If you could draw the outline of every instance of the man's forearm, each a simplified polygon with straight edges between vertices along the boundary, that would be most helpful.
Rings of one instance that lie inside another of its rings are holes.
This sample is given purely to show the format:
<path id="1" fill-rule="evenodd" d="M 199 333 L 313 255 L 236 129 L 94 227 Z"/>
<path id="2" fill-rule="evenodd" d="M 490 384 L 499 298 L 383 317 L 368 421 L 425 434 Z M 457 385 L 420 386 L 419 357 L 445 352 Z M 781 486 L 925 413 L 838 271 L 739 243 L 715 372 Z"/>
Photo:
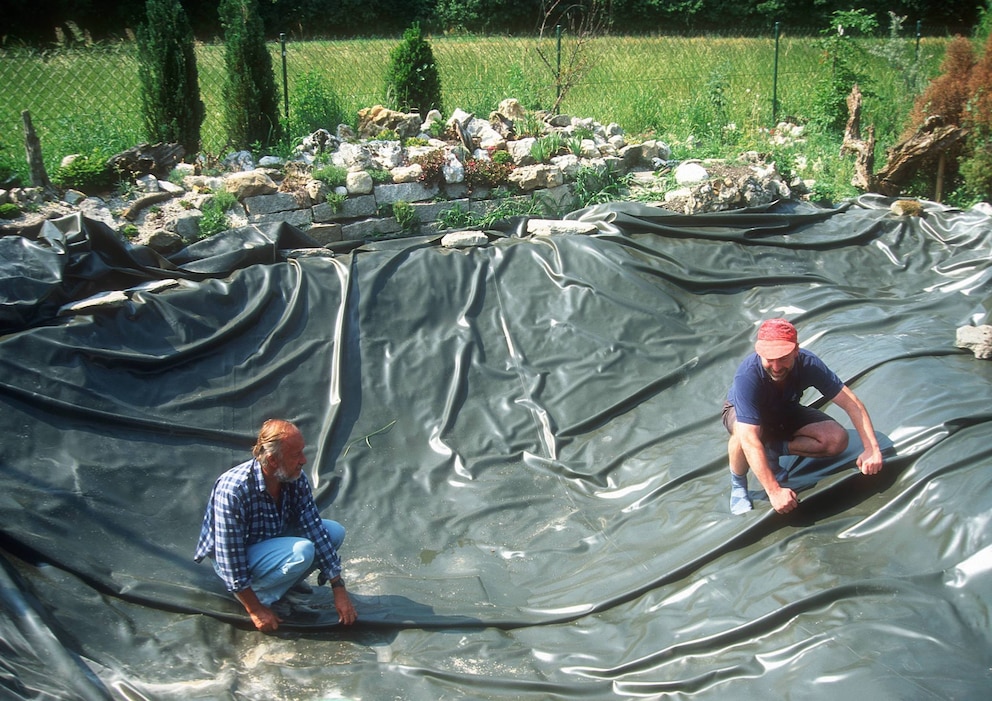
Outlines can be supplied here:
<path id="1" fill-rule="evenodd" d="M 249 614 L 255 614 L 264 606 L 258 598 L 256 594 L 251 587 L 245 589 L 234 593 L 234 595 L 245 608 Z"/>

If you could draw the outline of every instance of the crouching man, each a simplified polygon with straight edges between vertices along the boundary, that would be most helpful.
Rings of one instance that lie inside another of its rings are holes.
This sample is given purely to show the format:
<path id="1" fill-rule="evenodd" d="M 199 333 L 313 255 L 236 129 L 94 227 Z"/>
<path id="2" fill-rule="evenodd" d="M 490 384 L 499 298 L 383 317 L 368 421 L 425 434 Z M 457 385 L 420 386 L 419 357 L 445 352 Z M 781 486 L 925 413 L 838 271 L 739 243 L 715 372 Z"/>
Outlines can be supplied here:
<path id="1" fill-rule="evenodd" d="M 263 424 L 253 450 L 253 458 L 225 472 L 215 482 L 207 506 L 195 555 L 197 563 L 209 556 L 213 561 L 215 570 L 227 588 L 245 608 L 257 630 L 274 632 L 282 621 L 274 608 L 289 590 L 307 591 L 306 577 L 316 569 L 320 570 L 318 585 L 330 581 L 340 622 L 346 625 L 354 623 L 357 616 L 341 575 L 341 563 L 338 552 L 346 532 L 339 523 L 321 518 L 314 500 L 310 484 L 302 469 L 306 461 L 302 434 L 294 424 L 284 420 L 270 419 Z"/>

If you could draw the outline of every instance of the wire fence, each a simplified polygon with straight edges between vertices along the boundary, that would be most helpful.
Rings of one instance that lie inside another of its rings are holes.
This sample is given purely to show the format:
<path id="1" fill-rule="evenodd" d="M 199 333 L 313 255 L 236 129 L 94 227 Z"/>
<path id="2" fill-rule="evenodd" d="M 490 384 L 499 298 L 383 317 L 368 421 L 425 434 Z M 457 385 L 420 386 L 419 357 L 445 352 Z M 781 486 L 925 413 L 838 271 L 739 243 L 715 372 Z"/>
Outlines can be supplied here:
<path id="1" fill-rule="evenodd" d="M 705 125 L 773 126 L 775 118 L 806 115 L 814 108 L 815 84 L 832 70 L 816 31 L 772 30 L 766 37 L 690 36 L 604 36 L 585 41 L 565 36 L 560 58 L 554 37 L 440 36 L 429 38 L 438 67 L 446 115 L 456 107 L 486 117 L 504 98 L 516 98 L 529 109 L 551 107 L 565 77 L 570 78 L 560 111 L 605 123 L 615 122 L 630 133 L 688 133 Z M 48 164 L 74 152 L 122 150 L 147 140 L 142 131 L 140 86 L 136 45 L 128 42 L 43 52 L 15 49 L 0 50 L 0 147 L 13 154 L 23 141 L 21 111 L 29 110 Z M 292 104 L 297 83 L 304 74 L 315 73 L 333 90 L 353 125 L 360 109 L 383 103 L 389 57 L 399 38 L 271 43 L 270 48 L 281 104 Z M 860 39 L 873 86 L 864 111 L 882 121 L 906 114 L 916 89 L 909 76 L 934 76 L 949 39 L 909 37 Z M 223 93 L 226 76 L 223 44 L 196 45 L 200 92 L 207 110 L 202 132 L 203 151 L 216 154 L 247 144 L 228 144 L 224 126 Z"/>

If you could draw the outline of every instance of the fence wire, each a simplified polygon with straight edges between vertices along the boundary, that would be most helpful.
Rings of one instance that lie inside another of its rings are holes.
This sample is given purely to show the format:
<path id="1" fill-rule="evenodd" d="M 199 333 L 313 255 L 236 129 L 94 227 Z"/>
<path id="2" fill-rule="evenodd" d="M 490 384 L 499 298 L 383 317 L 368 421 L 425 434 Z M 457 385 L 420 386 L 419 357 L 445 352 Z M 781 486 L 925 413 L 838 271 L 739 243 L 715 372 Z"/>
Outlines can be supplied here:
<path id="1" fill-rule="evenodd" d="M 615 122 L 631 133 L 690 131 L 704 125 L 772 126 L 774 97 L 782 114 L 802 115 L 813 109 L 813 86 L 832 69 L 814 32 L 783 32 L 779 37 L 669 36 L 604 36 L 585 41 L 565 36 L 559 73 L 555 38 L 490 36 L 441 36 L 429 38 L 441 78 L 445 116 L 456 107 L 486 117 L 504 98 L 517 98 L 528 109 L 550 108 L 562 81 L 567 83 L 560 111 L 604 123 Z M 22 111 L 29 110 L 48 164 L 72 152 L 117 152 L 147 140 L 142 131 L 140 86 L 136 45 L 125 43 L 39 52 L 25 49 L 0 50 L 0 147 L 9 154 L 22 152 Z M 385 76 L 390 54 L 400 38 L 270 43 L 270 50 L 281 101 L 293 102 L 296 81 L 306 73 L 317 73 L 335 93 L 353 125 L 360 109 L 384 103 Z M 882 109 L 906 114 L 914 90 L 896 86 L 912 68 L 916 75 L 934 76 L 948 39 L 926 39 L 922 51 L 917 39 L 909 37 L 893 48 L 892 39 L 865 39 L 867 70 L 879 86 L 893 85 Z M 204 152 L 216 154 L 250 145 L 227 143 L 224 124 L 223 93 L 226 74 L 223 44 L 197 44 L 196 49 L 200 92 L 207 110 L 201 133 Z M 886 48 L 885 59 L 872 46 Z"/>

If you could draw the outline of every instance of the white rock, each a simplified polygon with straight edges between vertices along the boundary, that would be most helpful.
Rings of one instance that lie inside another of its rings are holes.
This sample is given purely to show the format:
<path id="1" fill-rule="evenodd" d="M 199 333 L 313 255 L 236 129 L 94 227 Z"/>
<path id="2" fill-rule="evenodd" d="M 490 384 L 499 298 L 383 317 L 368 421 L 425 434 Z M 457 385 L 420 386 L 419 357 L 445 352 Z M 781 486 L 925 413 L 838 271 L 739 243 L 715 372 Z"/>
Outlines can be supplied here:
<path id="1" fill-rule="evenodd" d="M 955 345 L 960 348 L 971 350 L 977 359 L 992 359 L 992 326 L 988 325 L 976 326 L 965 326 L 957 328 Z"/>
<path id="2" fill-rule="evenodd" d="M 677 183 L 681 186 L 693 184 L 705 181 L 708 177 L 708 173 L 704 167 L 697 162 L 690 161 L 680 164 L 676 169 L 674 176 Z"/>
<path id="3" fill-rule="evenodd" d="M 419 164 L 410 164 L 412 165 L 396 167 L 391 170 L 392 179 L 394 183 L 411 183 L 419 181 L 423 175 L 423 167 Z"/>
<path id="4" fill-rule="evenodd" d="M 597 229 L 594 224 L 587 222 L 568 220 L 529 219 L 527 223 L 527 230 L 529 234 L 536 235 L 563 234 L 591 234 L 596 233 Z"/>
<path id="5" fill-rule="evenodd" d="M 135 178 L 136 189 L 143 192 L 153 193 L 159 191 L 158 179 L 151 173 Z"/>
<path id="6" fill-rule="evenodd" d="M 444 235 L 441 240 L 441 245 L 448 248 L 465 248 L 481 246 L 488 244 L 488 238 L 485 233 L 477 231 L 462 231 L 449 233 Z"/>
<path id="7" fill-rule="evenodd" d="M 366 171 L 357 171 L 349 172 L 346 177 L 346 187 L 349 194 L 360 195 L 365 195 L 373 193 L 374 183 L 370 174 Z"/>

